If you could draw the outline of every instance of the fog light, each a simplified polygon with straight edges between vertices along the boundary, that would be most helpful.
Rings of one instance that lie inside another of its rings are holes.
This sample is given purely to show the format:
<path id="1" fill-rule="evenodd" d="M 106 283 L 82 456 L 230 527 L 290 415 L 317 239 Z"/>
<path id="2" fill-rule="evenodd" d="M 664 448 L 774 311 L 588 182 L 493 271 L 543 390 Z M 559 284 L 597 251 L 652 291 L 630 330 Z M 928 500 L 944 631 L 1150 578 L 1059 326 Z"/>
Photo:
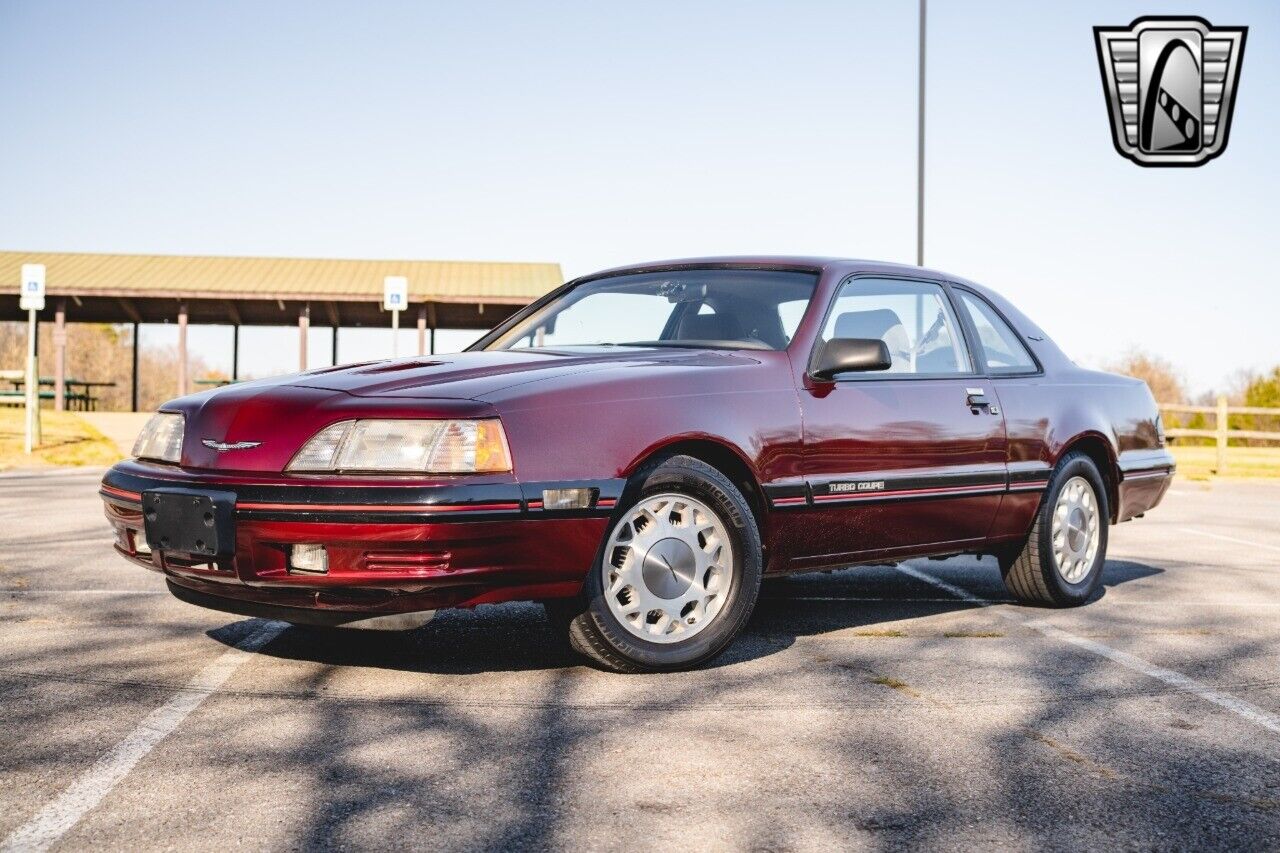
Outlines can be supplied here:
<path id="1" fill-rule="evenodd" d="M 556 510 L 585 509 L 590 507 L 592 498 L 592 489 L 586 488 L 576 488 L 572 489 L 548 489 L 543 491 L 543 510 Z"/>
<path id="2" fill-rule="evenodd" d="M 315 544 L 296 544 L 291 547 L 289 565 L 290 571 L 312 574 L 327 574 L 327 551 L 323 545 Z"/>
<path id="3" fill-rule="evenodd" d="M 133 537 L 133 549 L 135 554 L 142 556 L 149 556 L 152 552 L 143 529 L 134 530 Z"/>

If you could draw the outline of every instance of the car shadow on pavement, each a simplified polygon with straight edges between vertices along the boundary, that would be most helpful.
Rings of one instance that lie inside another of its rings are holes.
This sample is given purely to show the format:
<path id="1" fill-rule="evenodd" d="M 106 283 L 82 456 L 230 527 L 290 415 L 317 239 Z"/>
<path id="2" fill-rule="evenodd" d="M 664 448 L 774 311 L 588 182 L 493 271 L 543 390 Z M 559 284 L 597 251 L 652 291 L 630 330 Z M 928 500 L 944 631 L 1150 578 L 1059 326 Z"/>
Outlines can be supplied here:
<path id="1" fill-rule="evenodd" d="M 560 669 L 587 665 L 553 631 L 539 604 L 521 602 L 484 606 L 471 610 L 443 610 L 424 628 L 403 632 L 291 627 L 256 654 L 333 666 L 456 675 Z M 746 628 L 725 653 L 701 668 L 714 669 L 773 655 L 790 647 L 798 637 L 852 630 L 870 636 L 899 632 L 905 622 L 946 613 L 982 609 L 987 604 L 960 599 L 887 566 L 867 566 L 771 579 L 763 585 L 757 606 Z M 964 558 L 948 562 L 948 577 L 986 602 L 1012 603 L 993 563 Z M 1161 569 L 1129 561 L 1107 561 L 1097 602 L 1108 588 L 1161 573 Z M 208 632 L 210 637 L 232 646 L 243 634 L 231 624 Z M 896 624 L 896 630 L 885 632 L 877 626 Z"/>

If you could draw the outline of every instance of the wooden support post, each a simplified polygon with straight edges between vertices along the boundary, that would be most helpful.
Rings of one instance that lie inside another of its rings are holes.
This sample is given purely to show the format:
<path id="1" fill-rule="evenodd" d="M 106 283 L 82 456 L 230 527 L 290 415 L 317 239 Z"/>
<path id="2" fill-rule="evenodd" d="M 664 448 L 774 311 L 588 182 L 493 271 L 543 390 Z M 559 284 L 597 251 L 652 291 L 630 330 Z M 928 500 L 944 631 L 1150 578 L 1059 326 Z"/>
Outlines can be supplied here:
<path id="1" fill-rule="evenodd" d="M 326 310 L 332 331 L 331 346 L 331 362 L 333 366 L 337 366 L 338 362 L 338 344 L 339 328 L 341 324 L 341 319 L 336 302 L 330 301 L 323 303 Z"/>
<path id="2" fill-rule="evenodd" d="M 1217 456 L 1216 474 L 1222 475 L 1226 472 L 1227 466 L 1228 427 L 1229 423 L 1228 402 L 1225 395 L 1219 395 L 1217 401 L 1216 424 L 1215 422 L 1216 434 Z"/>
<path id="3" fill-rule="evenodd" d="M 188 374 L 188 344 L 187 340 L 188 312 L 188 305 L 184 302 L 179 305 L 178 324 L 178 396 L 185 396 L 188 392 L 189 387 Z"/>
<path id="4" fill-rule="evenodd" d="M 55 348 L 55 411 L 62 411 L 66 410 L 66 327 L 65 323 L 66 315 L 66 299 L 59 299 L 56 306 L 53 340 Z"/>
<path id="5" fill-rule="evenodd" d="M 136 321 L 132 325 L 133 336 L 132 340 L 131 391 L 131 410 L 137 413 L 139 409 L 139 345 L 140 323 Z"/>
<path id="6" fill-rule="evenodd" d="M 417 348 L 419 357 L 426 354 L 426 334 L 427 316 L 426 305 L 421 305 L 419 311 L 417 320 L 418 342 Z"/>
<path id="7" fill-rule="evenodd" d="M 298 323 L 299 331 L 299 370 L 304 372 L 307 368 L 308 358 L 309 307 L 309 304 L 304 304 L 299 311 Z"/>
<path id="8" fill-rule="evenodd" d="M 429 350 L 430 354 L 434 355 L 436 351 L 436 339 L 437 317 L 435 304 L 428 304 L 428 313 L 430 332 L 430 337 Z"/>
<path id="9" fill-rule="evenodd" d="M 242 317 L 235 302 L 228 299 L 225 304 L 229 318 L 233 328 L 232 353 L 232 365 L 231 380 L 236 383 L 239 379 L 239 334 L 242 323 Z"/>

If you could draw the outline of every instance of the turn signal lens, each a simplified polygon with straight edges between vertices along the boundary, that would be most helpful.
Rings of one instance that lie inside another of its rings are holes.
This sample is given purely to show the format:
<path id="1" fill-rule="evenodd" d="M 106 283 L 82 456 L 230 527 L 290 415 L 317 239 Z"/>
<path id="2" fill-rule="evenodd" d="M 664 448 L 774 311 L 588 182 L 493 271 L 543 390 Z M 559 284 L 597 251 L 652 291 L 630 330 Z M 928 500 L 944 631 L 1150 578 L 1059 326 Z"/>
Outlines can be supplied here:
<path id="1" fill-rule="evenodd" d="M 550 511 L 556 510 L 585 509 L 590 508 L 592 497 L 592 490 L 588 488 L 574 488 L 572 489 L 549 489 L 543 490 L 543 509 Z"/>
<path id="2" fill-rule="evenodd" d="M 181 414 L 171 413 L 157 413 L 150 418 L 138 436 L 132 452 L 135 457 L 175 463 L 180 462 L 184 431 L 184 419 Z"/>
<path id="3" fill-rule="evenodd" d="M 133 535 L 133 548 L 135 553 L 140 556 L 150 556 L 151 552 L 151 548 L 146 538 L 145 529 L 137 529 Z"/>
<path id="4" fill-rule="evenodd" d="M 330 425 L 310 439 L 287 468 L 292 471 L 402 472 L 448 474 L 492 473 L 512 471 L 512 464 L 504 432 L 499 420 L 353 420 Z"/>
<path id="5" fill-rule="evenodd" d="M 330 470 L 338 449 L 350 428 L 353 422 L 347 421 L 334 424 L 322 430 L 313 437 L 294 458 L 289 467 L 290 470 L 305 471 L 323 471 Z"/>
<path id="6" fill-rule="evenodd" d="M 289 569 L 290 573 L 297 572 L 312 574 L 326 574 L 328 570 L 327 552 L 325 546 L 318 544 L 295 544 L 290 548 Z"/>

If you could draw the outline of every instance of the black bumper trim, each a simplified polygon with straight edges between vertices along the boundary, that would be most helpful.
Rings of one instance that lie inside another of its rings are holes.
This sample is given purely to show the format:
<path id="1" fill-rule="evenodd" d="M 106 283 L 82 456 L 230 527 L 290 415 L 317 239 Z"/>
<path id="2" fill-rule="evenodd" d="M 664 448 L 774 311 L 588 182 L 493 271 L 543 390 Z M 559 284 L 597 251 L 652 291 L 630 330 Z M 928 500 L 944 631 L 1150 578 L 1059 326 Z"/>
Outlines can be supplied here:
<path id="1" fill-rule="evenodd" d="M 228 484 L 208 477 L 146 476 L 116 467 L 105 474 L 100 492 L 104 500 L 126 506 L 139 506 L 141 494 L 146 491 L 177 488 L 229 492 L 235 496 L 235 517 L 258 521 L 284 521 L 360 523 L 476 522 L 536 517 L 541 518 L 594 517 L 611 513 L 625 486 L 625 479 L 577 480 L 573 481 L 445 484 L 432 486 L 276 484 Z M 540 508 L 544 488 L 591 488 L 597 496 L 596 505 L 584 510 L 544 511 Z"/>
<path id="2" fill-rule="evenodd" d="M 166 578 L 168 589 L 174 597 L 186 603 L 205 608 L 242 616 L 287 622 L 292 624 L 325 627 L 338 627 L 384 614 L 378 612 L 322 610 L 284 606 L 218 596 L 195 590 Z"/>

